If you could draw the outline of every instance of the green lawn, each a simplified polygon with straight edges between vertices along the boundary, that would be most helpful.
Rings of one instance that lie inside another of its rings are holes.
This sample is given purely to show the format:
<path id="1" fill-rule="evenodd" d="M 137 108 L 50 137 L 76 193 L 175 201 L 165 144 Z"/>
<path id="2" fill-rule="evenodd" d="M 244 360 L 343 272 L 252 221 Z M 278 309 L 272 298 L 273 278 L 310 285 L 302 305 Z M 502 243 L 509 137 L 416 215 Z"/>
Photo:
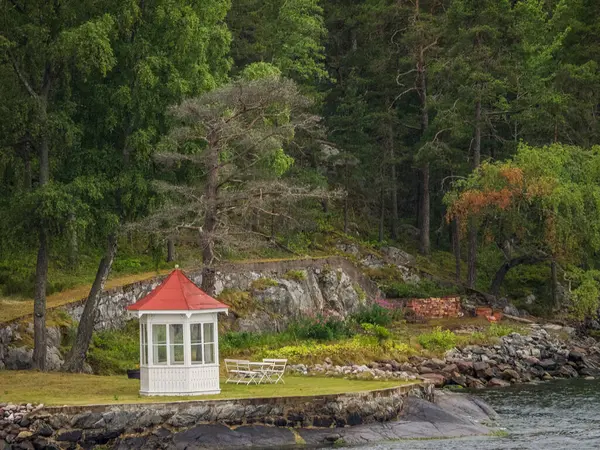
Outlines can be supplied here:
<path id="1" fill-rule="evenodd" d="M 218 395 L 190 397 L 141 397 L 138 392 L 139 388 L 139 380 L 131 380 L 124 376 L 100 376 L 79 374 L 45 373 L 30 371 L 0 371 L 0 403 L 6 402 L 23 403 L 42 403 L 46 405 L 73 405 L 129 403 L 213 399 L 275 397 L 321 395 L 364 391 L 388 388 L 408 383 L 397 381 L 372 381 L 350 380 L 337 378 L 286 376 L 285 384 L 243 385 L 225 384 L 223 379 L 221 385 L 222 393 Z"/>

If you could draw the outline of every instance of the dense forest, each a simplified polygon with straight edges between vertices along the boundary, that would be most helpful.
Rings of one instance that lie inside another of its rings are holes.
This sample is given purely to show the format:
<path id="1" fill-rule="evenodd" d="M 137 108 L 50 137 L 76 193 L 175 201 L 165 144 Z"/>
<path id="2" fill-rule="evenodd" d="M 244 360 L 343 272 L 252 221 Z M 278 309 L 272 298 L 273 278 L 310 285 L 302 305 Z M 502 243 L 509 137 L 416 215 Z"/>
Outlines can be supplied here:
<path id="1" fill-rule="evenodd" d="M 219 260 L 279 254 L 291 257 L 325 250 L 317 235 L 337 234 L 375 246 L 387 241 L 434 260 L 450 255 L 456 282 L 496 295 L 508 294 L 503 282 L 510 272 L 535 266 L 534 282 L 549 283 L 551 300 L 559 307 L 558 284 L 567 280 L 572 289 L 573 311 L 580 319 L 595 312 L 600 294 L 600 147 L 596 147 L 600 131 L 600 2 L 589 0 L 0 0 L 0 284 L 3 294 L 35 298 L 36 341 L 44 338 L 45 296 L 84 279 L 95 282 L 85 308 L 91 310 L 111 270 L 124 272 L 186 258 L 204 267 L 203 287 L 211 293 L 211 270 Z M 36 345 L 34 360 L 43 365 L 43 346 Z"/>

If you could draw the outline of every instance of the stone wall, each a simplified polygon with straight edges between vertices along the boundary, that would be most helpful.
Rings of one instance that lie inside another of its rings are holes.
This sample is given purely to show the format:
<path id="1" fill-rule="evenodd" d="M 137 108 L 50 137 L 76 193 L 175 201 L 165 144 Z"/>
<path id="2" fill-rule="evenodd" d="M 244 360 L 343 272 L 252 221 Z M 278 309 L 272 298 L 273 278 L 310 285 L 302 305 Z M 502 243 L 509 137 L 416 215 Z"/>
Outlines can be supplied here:
<path id="1" fill-rule="evenodd" d="M 407 396 L 413 395 L 433 401 L 433 386 L 416 384 L 366 392 L 318 396 L 195 401 L 164 403 L 144 403 L 120 405 L 104 405 L 36 408 L 32 406 L 0 405 L 0 446 L 3 440 L 16 448 L 49 448 L 79 444 L 85 448 L 97 445 L 118 445 L 122 439 L 142 438 L 144 443 L 155 436 L 176 441 L 191 428 L 207 424 L 219 424 L 226 427 L 251 425 L 296 428 L 334 428 L 398 419 Z"/>
<path id="2" fill-rule="evenodd" d="M 460 297 L 441 297 L 439 298 L 415 299 L 411 299 L 405 302 L 406 307 L 412 310 L 417 316 L 425 318 L 451 318 L 460 317 L 462 314 L 461 302 Z"/>

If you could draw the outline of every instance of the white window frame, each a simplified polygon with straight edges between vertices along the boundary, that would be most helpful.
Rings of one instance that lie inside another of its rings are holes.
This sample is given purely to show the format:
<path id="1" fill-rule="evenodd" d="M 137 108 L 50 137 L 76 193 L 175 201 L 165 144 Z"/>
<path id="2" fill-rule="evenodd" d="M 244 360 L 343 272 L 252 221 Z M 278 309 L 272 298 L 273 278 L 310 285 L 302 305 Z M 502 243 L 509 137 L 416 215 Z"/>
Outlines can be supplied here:
<path id="1" fill-rule="evenodd" d="M 202 337 L 203 359 L 203 364 L 214 364 L 216 355 L 215 347 L 215 343 L 216 327 L 214 322 L 204 322 L 202 326 Z M 205 328 L 206 324 L 212 326 L 212 342 L 204 342 L 205 336 Z M 206 362 L 207 347 L 212 346 L 212 362 Z"/>
<path id="2" fill-rule="evenodd" d="M 190 363 L 192 366 L 209 365 L 218 365 L 218 351 L 216 347 L 217 337 L 217 328 L 214 319 L 210 321 L 194 321 L 189 324 L 190 330 Z M 202 353 L 202 361 L 191 361 L 191 350 L 192 346 L 200 346 Z M 205 335 L 205 325 L 209 325 L 213 327 L 213 341 L 207 343 L 204 339 Z M 191 339 L 192 333 L 192 326 L 200 325 L 200 342 L 195 341 L 193 343 Z M 212 344 L 212 350 L 213 362 L 206 362 L 207 349 Z"/>
<path id="3" fill-rule="evenodd" d="M 185 332 L 185 323 L 168 323 L 167 326 L 167 341 L 168 345 L 167 358 L 169 366 L 180 366 L 185 365 L 185 349 L 186 345 Z M 182 326 L 182 341 L 180 344 L 172 343 L 170 341 L 171 334 L 170 333 L 172 326 Z M 179 361 L 174 361 L 174 351 L 173 351 L 175 346 L 181 346 L 183 353 L 183 360 Z"/>
<path id="4" fill-rule="evenodd" d="M 168 324 L 160 322 L 162 323 L 151 323 L 152 348 L 152 365 L 159 366 L 166 366 L 170 365 L 169 362 L 169 343 Z M 165 343 L 154 343 L 154 329 L 155 325 L 157 327 L 161 326 L 165 326 L 165 332 L 166 338 Z M 158 352 L 157 350 L 155 354 L 155 348 L 158 350 L 158 347 L 166 347 L 166 358 L 165 362 L 159 362 L 154 359 L 155 355 L 158 357 Z"/>
<path id="5" fill-rule="evenodd" d="M 147 332 L 148 328 L 147 323 L 143 322 L 140 325 L 140 366 L 144 366 L 144 367 L 148 365 L 148 336 Z"/>

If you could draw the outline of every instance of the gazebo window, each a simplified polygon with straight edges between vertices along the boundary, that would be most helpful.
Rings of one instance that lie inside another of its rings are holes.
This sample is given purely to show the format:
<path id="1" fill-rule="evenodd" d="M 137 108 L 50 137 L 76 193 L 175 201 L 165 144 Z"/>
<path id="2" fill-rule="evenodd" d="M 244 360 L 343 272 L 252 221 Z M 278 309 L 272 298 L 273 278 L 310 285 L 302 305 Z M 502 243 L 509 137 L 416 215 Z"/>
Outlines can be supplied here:
<path id="1" fill-rule="evenodd" d="M 145 366 L 148 362 L 148 355 L 147 332 L 147 328 L 146 324 L 141 324 L 140 329 L 141 356 L 141 364 Z"/>
<path id="2" fill-rule="evenodd" d="M 169 364 L 184 364 L 184 343 L 183 324 L 169 324 L 169 343 L 170 347 Z"/>
<path id="3" fill-rule="evenodd" d="M 214 336 L 215 336 L 213 323 L 204 323 L 203 326 L 204 331 L 203 335 L 204 351 L 204 360 L 205 364 L 210 364 L 214 363 Z"/>
<path id="4" fill-rule="evenodd" d="M 190 324 L 191 348 L 191 360 L 192 364 L 202 364 L 203 362 L 202 334 L 202 323 Z"/>
<path id="5" fill-rule="evenodd" d="M 152 330 L 153 360 L 153 364 L 167 364 L 167 332 L 165 324 L 152 324 Z"/>
<path id="6" fill-rule="evenodd" d="M 214 323 L 197 323 L 190 325 L 191 345 L 191 360 L 192 364 L 215 364 L 215 332 Z"/>

